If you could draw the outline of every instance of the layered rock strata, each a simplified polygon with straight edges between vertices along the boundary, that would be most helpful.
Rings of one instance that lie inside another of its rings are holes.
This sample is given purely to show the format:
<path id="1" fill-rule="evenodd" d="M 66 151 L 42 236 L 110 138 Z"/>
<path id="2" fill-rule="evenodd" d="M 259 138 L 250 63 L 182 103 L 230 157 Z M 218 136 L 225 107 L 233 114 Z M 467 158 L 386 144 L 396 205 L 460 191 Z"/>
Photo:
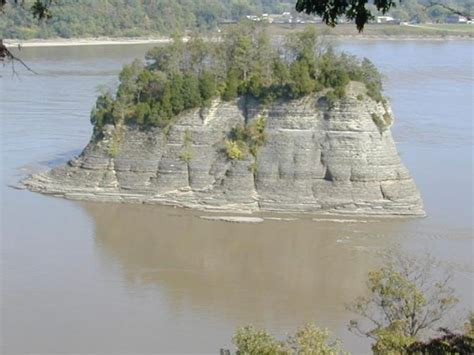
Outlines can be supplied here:
<path id="1" fill-rule="evenodd" d="M 422 201 L 414 182 L 398 155 L 389 127 L 392 120 L 392 114 L 388 105 L 376 102 L 364 95 L 360 85 L 351 82 L 345 98 L 331 103 L 323 96 L 310 96 L 290 101 L 278 101 L 265 106 L 243 99 L 232 102 L 215 101 L 210 108 L 193 110 L 177 117 L 175 123 L 166 130 L 157 128 L 141 129 L 131 126 L 106 126 L 100 138 L 94 137 L 79 157 L 73 159 L 63 166 L 30 177 L 23 182 L 30 190 L 82 200 L 168 204 L 186 207 L 215 210 L 277 211 L 294 212 L 323 212 L 371 215 L 424 215 Z M 225 144 L 231 130 L 239 124 L 248 124 L 265 117 L 265 142 L 254 156 L 248 153 L 242 160 L 230 159 L 226 153 Z"/>

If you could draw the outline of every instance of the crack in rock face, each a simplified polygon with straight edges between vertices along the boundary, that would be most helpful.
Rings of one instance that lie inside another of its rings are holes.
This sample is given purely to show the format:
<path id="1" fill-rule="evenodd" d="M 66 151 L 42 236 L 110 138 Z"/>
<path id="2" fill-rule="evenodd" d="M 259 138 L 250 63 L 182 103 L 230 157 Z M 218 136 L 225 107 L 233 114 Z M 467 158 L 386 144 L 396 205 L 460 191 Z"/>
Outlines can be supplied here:
<path id="1" fill-rule="evenodd" d="M 67 164 L 27 178 L 23 184 L 31 190 L 73 199 L 97 201 L 166 204 L 207 210 L 232 211 L 327 212 L 341 214 L 423 216 L 424 212 L 420 193 L 398 154 L 389 127 L 382 131 L 373 118 L 392 114 L 387 104 L 378 103 L 367 97 L 363 100 L 355 98 L 357 91 L 349 90 L 347 96 L 328 107 L 320 97 L 314 95 L 291 101 L 276 101 L 264 107 L 255 102 L 242 103 L 215 101 L 210 109 L 188 111 L 177 117 L 175 124 L 166 132 L 158 128 L 141 129 L 131 126 L 105 126 L 104 140 L 93 137 L 82 153 Z M 244 154 L 238 159 L 230 159 L 225 152 L 225 141 L 234 127 L 251 123 L 265 115 L 265 141 L 256 154 Z M 115 131 L 120 132 L 120 141 L 110 143 Z"/>

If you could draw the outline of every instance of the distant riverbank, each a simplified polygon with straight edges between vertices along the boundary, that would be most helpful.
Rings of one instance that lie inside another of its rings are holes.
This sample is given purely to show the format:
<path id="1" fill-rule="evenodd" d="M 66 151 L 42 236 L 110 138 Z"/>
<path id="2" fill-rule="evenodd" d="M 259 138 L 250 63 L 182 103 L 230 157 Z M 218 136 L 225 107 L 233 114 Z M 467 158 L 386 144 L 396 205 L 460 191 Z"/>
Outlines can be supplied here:
<path id="1" fill-rule="evenodd" d="M 114 45 L 137 44 L 161 44 L 168 43 L 172 40 L 166 37 L 154 38 L 145 37 L 133 38 L 106 38 L 101 37 L 97 38 L 75 38 L 67 39 L 63 38 L 45 39 L 17 40 L 19 39 L 5 39 L 4 42 L 7 47 L 18 47 L 18 46 L 27 48 L 32 47 L 58 47 L 73 46 Z"/>
<path id="2" fill-rule="evenodd" d="M 362 33 L 358 32 L 353 24 L 343 24 L 337 25 L 334 29 L 322 24 L 315 24 L 320 33 L 331 39 L 354 40 L 474 40 L 474 26 L 470 25 L 427 24 L 413 25 L 375 24 L 367 25 Z M 150 35 L 141 37 L 110 37 L 68 38 L 32 39 L 25 40 L 17 39 L 5 39 L 4 41 L 8 47 L 47 47 L 70 46 L 113 45 L 136 44 L 161 44 L 170 42 L 172 38 L 158 35 Z M 278 24 L 269 26 L 269 33 L 276 36 L 282 35 L 301 30 L 306 26 L 303 25 Z"/>
<path id="3" fill-rule="evenodd" d="M 171 42 L 171 38 L 111 38 L 107 39 L 99 38 L 79 38 L 67 39 L 59 38 L 57 39 L 45 39 L 23 40 L 8 39 L 4 40 L 5 45 L 10 48 L 22 47 L 23 48 L 46 47 L 88 46 L 122 45 L 131 44 L 163 44 Z M 331 39 L 350 40 L 358 40 L 363 41 L 378 40 L 413 41 L 426 40 L 430 41 L 437 40 L 466 40 L 470 41 L 474 40 L 474 37 L 454 36 L 447 36 L 443 37 L 439 36 L 398 36 L 382 35 L 376 36 L 354 35 L 327 35 L 327 37 Z"/>

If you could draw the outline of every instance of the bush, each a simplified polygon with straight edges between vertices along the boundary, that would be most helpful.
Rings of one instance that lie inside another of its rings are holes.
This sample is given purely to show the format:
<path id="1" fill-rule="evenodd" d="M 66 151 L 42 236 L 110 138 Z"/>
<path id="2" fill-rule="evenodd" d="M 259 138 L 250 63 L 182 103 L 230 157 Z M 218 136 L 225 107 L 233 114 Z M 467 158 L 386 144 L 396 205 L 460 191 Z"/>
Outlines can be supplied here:
<path id="1" fill-rule="evenodd" d="M 266 140 L 265 129 L 265 119 L 263 116 L 259 116 L 255 121 L 249 124 L 245 125 L 240 124 L 230 130 L 229 136 L 230 142 L 235 142 L 239 148 L 242 152 L 249 151 L 252 156 L 257 157 L 258 151 L 260 147 L 264 145 Z M 231 156 L 228 154 L 229 158 Z"/>
<path id="2" fill-rule="evenodd" d="M 290 355 L 294 354 L 319 355 L 335 355 L 344 354 L 339 344 L 339 340 L 329 341 L 330 335 L 329 330 L 323 330 L 318 328 L 313 324 L 307 324 L 297 330 L 295 334 L 287 338 L 286 341 L 278 341 L 264 329 L 257 329 L 252 326 L 240 327 L 233 338 L 233 342 L 237 349 L 237 354 L 242 355 Z"/>
<path id="3" fill-rule="evenodd" d="M 113 158 L 117 157 L 120 152 L 121 145 L 123 140 L 123 133 L 121 129 L 119 128 L 115 128 L 111 135 L 110 140 L 107 147 L 107 152 L 109 156 Z"/>
<path id="4" fill-rule="evenodd" d="M 245 154 L 246 148 L 245 143 L 241 141 L 227 140 L 226 143 L 226 153 L 228 158 L 232 160 L 244 160 L 246 157 L 246 152 Z"/>
<path id="5" fill-rule="evenodd" d="M 191 161 L 193 157 L 192 152 L 188 151 L 182 151 L 179 156 L 180 160 L 181 160 L 188 163 L 189 162 Z"/>
<path id="6" fill-rule="evenodd" d="M 474 354 L 474 337 L 467 334 L 456 334 L 448 331 L 446 335 L 432 339 L 426 342 L 414 342 L 404 349 L 407 354 L 427 354 L 434 355 L 457 354 Z"/>
<path id="7" fill-rule="evenodd" d="M 252 326 L 244 326 L 246 327 L 239 328 L 233 338 L 233 344 L 237 347 L 239 355 L 275 355 L 280 353 L 281 344 L 274 339 L 265 329 L 257 329 Z"/>
<path id="8" fill-rule="evenodd" d="M 374 113 L 370 114 L 373 121 L 376 125 L 381 133 L 387 130 L 389 128 L 392 123 L 393 119 L 391 115 L 389 113 L 385 112 L 382 117 Z"/>
<path id="9" fill-rule="evenodd" d="M 294 336 L 290 336 L 287 340 L 287 347 L 286 354 L 298 354 L 331 355 L 338 355 L 344 353 L 340 346 L 340 342 L 337 340 L 331 341 L 329 340 L 331 333 L 326 329 L 321 329 L 312 324 L 307 324 L 299 329 Z"/>
<path id="10" fill-rule="evenodd" d="M 368 96 L 377 102 L 385 102 L 385 100 L 380 90 L 376 85 L 372 83 L 368 83 L 367 85 L 366 83 L 367 95 Z"/>

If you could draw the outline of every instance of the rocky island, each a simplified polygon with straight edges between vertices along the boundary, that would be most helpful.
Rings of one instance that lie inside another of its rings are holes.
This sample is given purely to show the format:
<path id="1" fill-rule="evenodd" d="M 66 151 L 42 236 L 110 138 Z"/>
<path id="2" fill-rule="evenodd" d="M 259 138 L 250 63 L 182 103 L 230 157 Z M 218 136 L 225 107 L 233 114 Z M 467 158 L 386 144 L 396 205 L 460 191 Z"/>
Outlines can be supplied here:
<path id="1" fill-rule="evenodd" d="M 382 84 L 380 75 L 369 61 L 334 52 L 320 43 L 312 30 L 290 36 L 284 45 L 275 46 L 267 36 L 264 29 L 255 25 L 228 30 L 221 41 L 204 41 L 194 37 L 186 43 L 177 40 L 170 45 L 153 49 L 148 53 L 146 63 L 137 62 L 125 67 L 120 76 L 121 83 L 116 94 L 105 93 L 99 97 L 92 114 L 94 132 L 90 142 L 79 157 L 74 158 L 65 165 L 27 178 L 24 183 L 30 190 L 81 200 L 167 204 L 193 208 L 226 211 L 320 212 L 371 215 L 424 215 L 421 198 L 414 182 L 398 155 L 390 130 L 394 118 L 389 103 L 381 94 Z"/>

